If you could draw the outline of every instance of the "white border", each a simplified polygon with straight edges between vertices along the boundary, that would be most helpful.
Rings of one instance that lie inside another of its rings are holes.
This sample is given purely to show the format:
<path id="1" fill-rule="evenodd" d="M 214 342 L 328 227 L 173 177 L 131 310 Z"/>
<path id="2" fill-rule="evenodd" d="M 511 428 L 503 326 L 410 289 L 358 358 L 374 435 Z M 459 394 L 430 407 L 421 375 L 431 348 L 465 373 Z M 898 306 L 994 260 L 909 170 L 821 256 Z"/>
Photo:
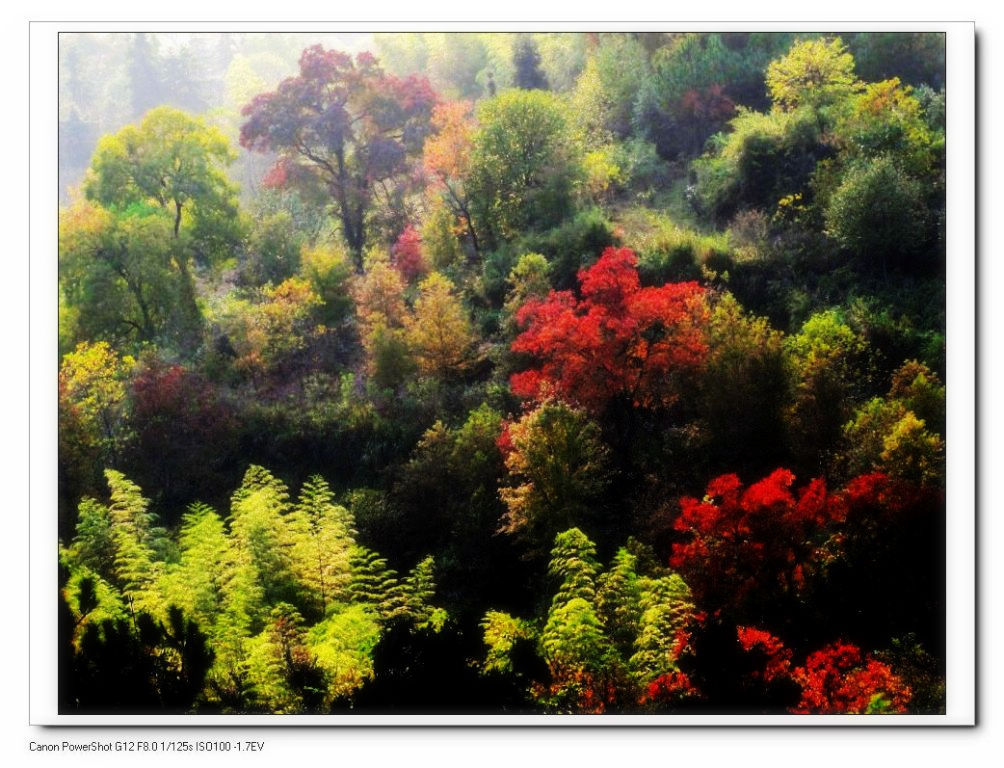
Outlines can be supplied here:
<path id="1" fill-rule="evenodd" d="M 30 375 L 31 379 L 30 504 L 30 632 L 30 723 L 34 725 L 175 725 L 198 726 L 251 725 L 258 727 L 318 725 L 573 725 L 604 726 L 771 725 L 802 726 L 975 725 L 975 223 L 975 134 L 974 25 L 966 22 L 926 23 L 774 22 L 770 23 L 538 22 L 493 24 L 482 22 L 381 22 L 322 23 L 290 22 L 193 22 L 189 23 L 115 22 L 33 22 L 30 28 L 30 235 Z M 773 31 L 944 31 L 947 36 L 947 171 L 948 185 L 947 270 L 948 499 L 947 669 L 948 691 L 946 716 L 638 715 L 572 716 L 489 715 L 159 716 L 59 716 L 56 703 L 56 641 L 54 599 L 58 587 L 55 562 L 56 520 L 56 345 L 57 155 L 57 32 L 66 31 L 224 32 L 228 31 L 345 32 L 520 30 L 559 31 L 677 30 L 684 31 L 752 30 Z"/>

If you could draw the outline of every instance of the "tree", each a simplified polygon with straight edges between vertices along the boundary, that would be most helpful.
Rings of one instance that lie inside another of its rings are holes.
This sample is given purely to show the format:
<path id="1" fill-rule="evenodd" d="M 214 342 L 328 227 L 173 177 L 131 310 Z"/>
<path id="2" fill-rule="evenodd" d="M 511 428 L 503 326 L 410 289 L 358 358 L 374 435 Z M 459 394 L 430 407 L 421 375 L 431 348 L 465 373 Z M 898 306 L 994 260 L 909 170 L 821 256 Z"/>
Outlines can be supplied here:
<path id="1" fill-rule="evenodd" d="M 169 214 L 141 203 L 134 203 L 118 213 L 88 201 L 79 201 L 60 211 L 59 248 L 60 304 L 75 317 L 74 327 L 67 330 L 73 341 L 96 341 L 100 339 L 136 344 L 155 341 L 193 344 L 201 322 L 201 315 L 193 302 L 194 290 L 191 276 L 178 268 L 180 264 L 187 270 L 185 245 L 173 239 Z"/>
<path id="2" fill-rule="evenodd" d="M 169 564 L 158 587 L 168 603 L 180 607 L 185 613 L 198 621 L 213 634 L 217 620 L 223 609 L 223 588 L 230 544 L 223 521 L 211 507 L 200 503 L 193 503 L 182 518 L 178 540 L 180 552 L 178 562 Z"/>
<path id="3" fill-rule="evenodd" d="M 506 425 L 499 441 L 512 484 L 500 488 L 499 494 L 506 506 L 501 528 L 508 533 L 521 532 L 537 543 L 552 541 L 556 533 L 571 526 L 594 522 L 600 517 L 602 497 L 611 479 L 610 452 L 601 440 L 599 427 L 586 416 L 585 412 L 556 401 L 545 401 L 516 422 Z"/>
<path id="4" fill-rule="evenodd" d="M 138 124 L 128 125 L 117 133 L 102 137 L 92 159 L 91 172 L 83 187 L 86 195 L 106 206 L 124 206 L 138 202 L 154 202 L 173 216 L 173 233 L 176 238 L 181 235 L 184 212 L 190 212 L 190 231 L 208 235 L 207 225 L 236 217 L 236 190 L 224 171 L 236 157 L 223 133 L 200 119 L 170 107 L 158 107 L 148 112 Z M 188 265 L 181 258 L 177 262 L 179 270 L 185 273 Z M 210 253 L 203 251 L 202 256 L 208 260 Z"/>
<path id="5" fill-rule="evenodd" d="M 128 423 L 135 438 L 125 462 L 129 474 L 144 488 L 157 489 L 156 498 L 169 510 L 181 508 L 199 498 L 210 498 L 222 480 L 221 473 L 232 459 L 236 448 L 236 425 L 233 410 L 221 397 L 219 392 L 197 371 L 179 364 L 170 364 L 150 353 L 142 356 L 133 376 L 129 392 L 132 407 Z"/>
<path id="6" fill-rule="evenodd" d="M 409 225 L 401 233 L 391 250 L 394 266 L 409 283 L 424 275 L 428 269 L 423 256 L 422 238 L 418 231 Z"/>
<path id="7" fill-rule="evenodd" d="M 326 242 L 313 247 L 302 248 L 300 255 L 299 276 L 307 280 L 314 294 L 321 300 L 322 304 L 319 308 L 320 319 L 326 324 L 336 325 L 346 320 L 352 311 L 351 280 L 354 273 L 350 258 L 343 248 Z"/>
<path id="8" fill-rule="evenodd" d="M 631 132 L 632 114 L 638 93 L 649 74 L 648 55 L 641 43 L 629 35 L 609 34 L 602 36 L 598 45 L 591 52 L 572 95 L 573 119 L 592 144 L 603 145 L 614 139 L 625 139 Z"/>
<path id="9" fill-rule="evenodd" d="M 275 286 L 269 284 L 246 299 L 229 295 L 216 308 L 216 319 L 232 350 L 238 370 L 255 380 L 295 361 L 297 354 L 308 348 L 324 331 L 316 316 L 323 302 L 314 290 L 310 282 L 302 277 L 292 277 Z"/>
<path id="10" fill-rule="evenodd" d="M 548 569 L 551 576 L 561 580 L 559 588 L 554 597 L 539 642 L 541 652 L 551 671 L 551 683 L 538 695 L 549 708 L 561 712 L 602 712 L 607 704 L 612 703 L 616 693 L 613 677 L 618 660 L 594 605 L 599 564 L 595 557 L 595 545 L 577 528 L 572 528 L 556 535 Z"/>
<path id="11" fill-rule="evenodd" d="M 837 642 L 809 655 L 803 665 L 792 670 L 792 677 L 802 688 L 802 698 L 792 711 L 797 714 L 866 714 L 905 713 L 911 697 L 911 690 L 887 665 L 862 652 L 854 645 Z"/>
<path id="12" fill-rule="evenodd" d="M 110 493 L 109 517 L 111 521 L 111 536 L 115 550 L 113 561 L 115 581 L 129 601 L 130 606 L 156 614 L 163 606 L 154 588 L 162 568 L 163 550 L 166 536 L 164 530 L 154 525 L 156 518 L 149 510 L 149 501 L 143 497 L 140 488 L 119 472 L 107 469 L 105 473 Z"/>
<path id="13" fill-rule="evenodd" d="M 771 62 L 767 68 L 766 83 L 774 104 L 786 109 L 791 109 L 806 105 L 816 108 L 835 102 L 854 92 L 860 86 L 854 74 L 854 59 L 838 36 L 830 40 L 822 39 L 806 40 L 795 43 L 786 55 Z"/>
<path id="14" fill-rule="evenodd" d="M 356 280 L 352 293 L 359 322 L 359 335 L 366 357 L 368 373 L 381 389 L 394 389 L 403 384 L 416 368 L 405 334 L 405 323 L 409 315 L 404 299 L 405 284 L 401 272 L 392 267 L 385 253 L 375 252 L 368 262 L 366 273 Z"/>
<path id="15" fill-rule="evenodd" d="M 594 543 L 577 527 L 556 534 L 547 573 L 559 583 L 546 616 L 540 623 L 517 619 L 505 613 L 490 611 L 481 623 L 488 651 L 482 668 L 488 673 L 503 670 L 528 683 L 531 695 L 549 711 L 583 713 L 626 711 L 671 705 L 696 692 L 677 662 L 687 651 L 694 610 L 687 584 L 677 575 L 658 568 L 637 573 L 639 558 L 622 546 L 606 572 L 601 572 Z M 518 660 L 528 641 L 536 641 L 536 650 L 547 669 L 533 671 Z M 637 541 L 628 545 L 637 549 Z"/>
<path id="16" fill-rule="evenodd" d="M 694 592 L 698 604 L 716 615 L 724 612 L 733 618 L 756 617 L 777 609 L 782 599 L 798 595 L 805 587 L 818 558 L 825 556 L 820 546 L 827 538 L 831 525 L 844 519 L 846 511 L 841 501 L 828 493 L 822 480 L 814 480 L 796 495 L 791 490 L 795 477 L 790 471 L 779 469 L 745 489 L 736 475 L 724 475 L 709 482 L 703 499 L 685 497 L 680 500 L 680 514 L 672 527 L 687 537 L 672 545 L 670 566 L 680 571 Z"/>
<path id="17" fill-rule="evenodd" d="M 255 287 L 259 287 L 269 282 L 276 285 L 297 273 L 300 263 L 300 256 L 304 238 L 295 228 L 292 215 L 285 211 L 279 211 L 275 213 L 256 218 L 249 234 L 247 248 L 240 261 L 237 284 Z"/>
<path id="18" fill-rule="evenodd" d="M 861 258 L 877 261 L 885 275 L 889 265 L 905 265 L 907 257 L 916 256 L 926 240 L 926 212 L 920 183 L 902 171 L 890 156 L 884 155 L 850 167 L 830 199 L 825 212 L 826 232 L 842 247 Z"/>
<path id="19" fill-rule="evenodd" d="M 124 427 L 128 405 L 126 384 L 135 362 L 131 356 L 119 357 L 106 342 L 100 341 L 93 344 L 83 342 L 63 358 L 59 374 L 59 402 L 66 416 L 72 416 L 78 428 L 80 437 L 98 449 L 113 467 L 118 461 L 126 434 Z"/>
<path id="20" fill-rule="evenodd" d="M 910 687 L 885 663 L 862 651 L 858 646 L 839 640 L 809 654 L 802 666 L 792 666 L 793 654 L 778 637 L 755 627 L 738 626 L 737 632 L 738 641 L 744 652 L 761 656 L 761 666 L 751 675 L 762 686 L 794 685 L 797 699 L 787 709 L 794 714 L 878 714 L 905 713 L 913 695 Z"/>
<path id="21" fill-rule="evenodd" d="M 476 228 L 491 241 L 510 240 L 531 229 L 545 229 L 558 223 L 571 211 L 574 183 L 580 172 L 581 163 L 576 145 L 569 140 L 565 111 L 558 97 L 548 92 L 512 89 L 479 103 L 476 115 L 480 127 L 475 135 L 471 158 L 471 173 L 467 188 L 472 203 Z"/>
<path id="22" fill-rule="evenodd" d="M 143 33 L 135 33 L 131 42 L 129 53 L 129 78 L 131 111 L 134 116 L 143 114 L 163 101 L 163 86 L 157 67 L 156 37 Z"/>
<path id="23" fill-rule="evenodd" d="M 263 601 L 268 605 L 275 605 L 280 602 L 297 602 L 298 588 L 292 560 L 293 542 L 287 519 L 290 510 L 289 493 L 285 484 L 262 467 L 253 465 L 246 472 L 241 485 L 233 495 L 228 523 L 231 539 L 239 550 L 242 564 L 249 568 L 249 575 L 260 588 Z"/>
<path id="24" fill-rule="evenodd" d="M 795 457 L 799 457 L 809 471 L 816 472 L 827 466 L 839 440 L 843 425 L 847 423 L 865 382 L 863 374 L 868 375 L 868 343 L 847 325 L 836 310 L 815 313 L 804 323 L 800 333 L 787 338 L 785 343 L 791 372 L 794 397 L 787 410 L 790 443 Z"/>
<path id="25" fill-rule="evenodd" d="M 910 360 L 894 373 L 892 386 L 887 398 L 873 398 L 859 408 L 843 428 L 846 450 L 838 457 L 841 468 L 851 474 L 861 474 L 875 471 L 923 485 L 940 484 L 944 478 L 944 443 L 940 435 L 944 430 L 944 388 L 935 374 L 922 364 Z"/>
<path id="26" fill-rule="evenodd" d="M 836 120 L 834 142 L 839 148 L 844 163 L 852 164 L 856 161 L 865 161 L 886 155 L 894 158 L 903 169 L 916 178 L 933 177 L 944 142 L 943 129 L 936 130 L 929 124 L 922 105 L 910 86 L 903 86 L 897 77 L 880 82 L 864 84 L 861 91 L 849 99 Z"/>
<path id="27" fill-rule="evenodd" d="M 472 115 L 472 105 L 468 102 L 448 102 L 436 105 L 431 118 L 433 132 L 425 142 L 423 153 L 424 168 L 433 178 L 442 191 L 451 211 L 463 220 L 475 254 L 480 253 L 480 244 L 474 224 L 471 197 L 467 189 L 472 169 L 471 162 L 477 124 Z"/>
<path id="28" fill-rule="evenodd" d="M 695 198 L 700 207 L 720 220 L 728 220 L 740 210 L 757 208 L 772 211 L 778 208 L 780 199 L 805 191 L 819 160 L 832 152 L 823 143 L 818 119 L 809 106 L 788 111 L 775 110 L 765 113 L 741 108 L 729 124 L 729 132 L 715 135 L 709 142 L 709 152 L 693 162 L 697 178 Z"/>
<path id="29" fill-rule="evenodd" d="M 420 371 L 441 379 L 457 375 L 469 361 L 474 337 L 466 311 L 459 299 L 454 295 L 452 283 L 440 273 L 433 273 L 421 281 L 413 312 L 405 321 L 407 343 L 417 362 Z"/>
<path id="30" fill-rule="evenodd" d="M 514 84 L 518 88 L 528 90 L 546 90 L 548 86 L 547 78 L 541 69 L 541 59 L 536 40 L 531 35 L 523 34 L 516 38 L 513 48 L 513 63 L 515 70 Z"/>
<path id="31" fill-rule="evenodd" d="M 317 606 L 319 615 L 323 615 L 330 604 L 344 599 L 351 579 L 350 558 L 354 542 L 353 520 L 350 511 L 335 504 L 333 495 L 327 483 L 321 477 L 313 476 L 301 488 L 299 502 L 286 518 L 292 540 L 291 560 L 294 573 L 309 595 L 309 601 Z"/>
<path id="32" fill-rule="evenodd" d="M 780 458 L 785 429 L 784 408 L 789 396 L 789 382 L 782 334 L 772 329 L 766 318 L 751 316 L 744 311 L 732 294 L 726 293 L 719 300 L 711 313 L 708 325 L 708 356 L 700 377 L 701 406 L 708 428 L 714 459 L 724 466 L 733 467 L 744 458 L 762 464 L 757 468 L 766 470 L 771 461 Z"/>
<path id="33" fill-rule="evenodd" d="M 701 151 L 707 139 L 720 129 L 738 103 L 753 108 L 765 106 L 763 76 L 767 64 L 790 38 L 787 34 L 770 33 L 738 35 L 688 33 L 673 36 L 650 55 L 647 67 L 642 68 L 639 51 L 624 44 L 627 64 L 619 71 L 614 47 L 609 53 L 600 49 L 603 59 L 602 68 L 612 72 L 605 79 L 623 83 L 618 90 L 623 94 L 630 80 L 628 72 L 634 70 L 639 81 L 631 102 L 631 118 L 636 130 L 656 145 L 660 156 L 669 159 L 682 154 L 690 155 Z"/>
<path id="34" fill-rule="evenodd" d="M 615 397 L 636 407 L 657 408 L 669 406 L 677 399 L 679 375 L 701 366 L 707 353 L 705 330 L 708 312 L 702 288 L 693 282 L 642 288 L 638 277 L 636 256 L 630 249 L 607 248 L 592 267 L 579 271 L 581 300 L 568 291 L 551 292 L 545 300 L 531 300 L 517 312 L 517 323 L 526 328 L 512 344 L 512 350 L 537 360 L 537 366 L 511 376 L 513 393 L 527 399 L 538 399 L 552 392 L 599 413 Z"/>
<path id="35" fill-rule="evenodd" d="M 279 153 L 274 179 L 279 183 L 323 188 L 331 198 L 345 241 L 354 257 L 357 271 L 362 273 L 367 217 L 379 195 L 388 203 L 392 198 L 392 187 L 406 174 L 411 156 L 420 152 L 436 97 L 426 79 L 413 75 L 403 79 L 385 73 L 371 53 L 361 53 L 353 60 L 348 54 L 314 45 L 301 54 L 299 75 L 285 80 L 275 91 L 258 95 L 241 111 L 246 120 L 241 129 L 240 144 L 252 151 Z"/>

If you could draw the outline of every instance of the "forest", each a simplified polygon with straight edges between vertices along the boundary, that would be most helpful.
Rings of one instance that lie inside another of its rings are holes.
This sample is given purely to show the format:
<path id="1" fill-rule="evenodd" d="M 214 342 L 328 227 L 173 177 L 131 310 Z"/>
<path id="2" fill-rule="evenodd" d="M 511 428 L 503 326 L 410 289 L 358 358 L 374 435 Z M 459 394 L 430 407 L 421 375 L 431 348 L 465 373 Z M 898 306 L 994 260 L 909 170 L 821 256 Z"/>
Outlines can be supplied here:
<path id="1" fill-rule="evenodd" d="M 937 714 L 945 712 L 945 154 L 945 36 L 939 33 L 649 33 L 61 34 L 59 47 L 58 446 L 58 693 L 60 714 Z"/>

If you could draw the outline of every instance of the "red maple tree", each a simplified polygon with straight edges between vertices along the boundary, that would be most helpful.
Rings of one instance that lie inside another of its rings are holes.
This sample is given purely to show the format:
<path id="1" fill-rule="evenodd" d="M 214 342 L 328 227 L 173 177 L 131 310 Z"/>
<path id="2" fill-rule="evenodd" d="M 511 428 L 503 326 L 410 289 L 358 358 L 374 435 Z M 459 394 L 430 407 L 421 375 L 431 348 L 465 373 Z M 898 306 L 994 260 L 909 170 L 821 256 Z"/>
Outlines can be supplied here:
<path id="1" fill-rule="evenodd" d="M 535 358 L 537 365 L 510 377 L 514 394 L 535 401 L 551 393 L 598 412 L 614 398 L 623 397 L 636 407 L 653 408 L 671 405 L 679 394 L 674 374 L 700 366 L 707 354 L 705 331 L 708 314 L 704 289 L 694 282 L 667 284 L 660 287 L 640 287 L 635 254 L 628 248 L 607 248 L 593 266 L 579 271 L 580 299 L 570 291 L 551 291 L 545 299 L 532 299 L 517 311 L 516 322 L 526 329 L 513 341 L 512 350 Z"/>
<path id="2" fill-rule="evenodd" d="M 680 500 L 681 513 L 674 523 L 674 529 L 688 537 L 673 544 L 669 565 L 681 571 L 700 603 L 716 613 L 727 607 L 741 607 L 749 597 L 758 595 L 765 600 L 781 592 L 802 591 L 808 573 L 827 552 L 820 546 L 828 537 L 831 525 L 846 519 L 846 506 L 843 496 L 828 494 L 822 479 L 813 480 L 796 495 L 792 490 L 795 478 L 789 470 L 779 469 L 745 489 L 735 474 L 719 476 L 708 483 L 703 500 L 687 497 Z"/>
<path id="3" fill-rule="evenodd" d="M 792 678 L 802 687 L 802 696 L 797 706 L 790 710 L 797 714 L 845 714 L 904 713 L 912 695 L 911 689 L 885 664 L 862 652 L 857 646 L 842 642 L 836 642 L 808 656 L 804 666 L 793 669 Z"/>

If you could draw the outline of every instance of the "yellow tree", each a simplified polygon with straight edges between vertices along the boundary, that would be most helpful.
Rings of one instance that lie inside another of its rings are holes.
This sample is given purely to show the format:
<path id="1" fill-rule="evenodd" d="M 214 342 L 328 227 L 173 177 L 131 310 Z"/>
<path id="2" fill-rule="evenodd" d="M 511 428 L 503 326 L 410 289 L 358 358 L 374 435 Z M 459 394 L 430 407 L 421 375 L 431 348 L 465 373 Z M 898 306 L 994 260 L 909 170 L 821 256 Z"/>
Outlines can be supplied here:
<path id="1" fill-rule="evenodd" d="M 432 273 L 420 283 L 413 313 L 406 320 L 406 333 L 409 346 L 414 354 L 421 372 L 439 378 L 445 378 L 463 368 L 469 361 L 474 338 L 467 314 L 458 297 L 454 294 L 452 283 L 440 273 Z"/>
<path id="2" fill-rule="evenodd" d="M 773 103 L 785 109 L 791 109 L 804 105 L 817 107 L 838 101 L 861 87 L 854 73 L 854 61 L 840 37 L 829 40 L 821 39 L 801 41 L 795 44 L 786 55 L 771 62 L 768 67 L 766 81 Z"/>
<path id="3" fill-rule="evenodd" d="M 63 358 L 59 374 L 59 403 L 65 417 L 74 419 L 83 437 L 107 455 L 112 464 L 116 463 L 122 435 L 126 404 L 126 391 L 127 381 L 135 361 L 129 356 L 119 357 L 105 341 L 92 344 L 85 342 L 79 344 L 74 351 Z"/>
<path id="4" fill-rule="evenodd" d="M 385 254 L 373 251 L 367 259 L 367 271 L 357 279 L 353 292 L 361 342 L 366 353 L 368 373 L 380 388 L 392 389 L 404 381 L 414 365 L 407 348 L 404 327 L 408 312 L 404 299 L 404 282 L 400 273 L 391 266 Z"/>

